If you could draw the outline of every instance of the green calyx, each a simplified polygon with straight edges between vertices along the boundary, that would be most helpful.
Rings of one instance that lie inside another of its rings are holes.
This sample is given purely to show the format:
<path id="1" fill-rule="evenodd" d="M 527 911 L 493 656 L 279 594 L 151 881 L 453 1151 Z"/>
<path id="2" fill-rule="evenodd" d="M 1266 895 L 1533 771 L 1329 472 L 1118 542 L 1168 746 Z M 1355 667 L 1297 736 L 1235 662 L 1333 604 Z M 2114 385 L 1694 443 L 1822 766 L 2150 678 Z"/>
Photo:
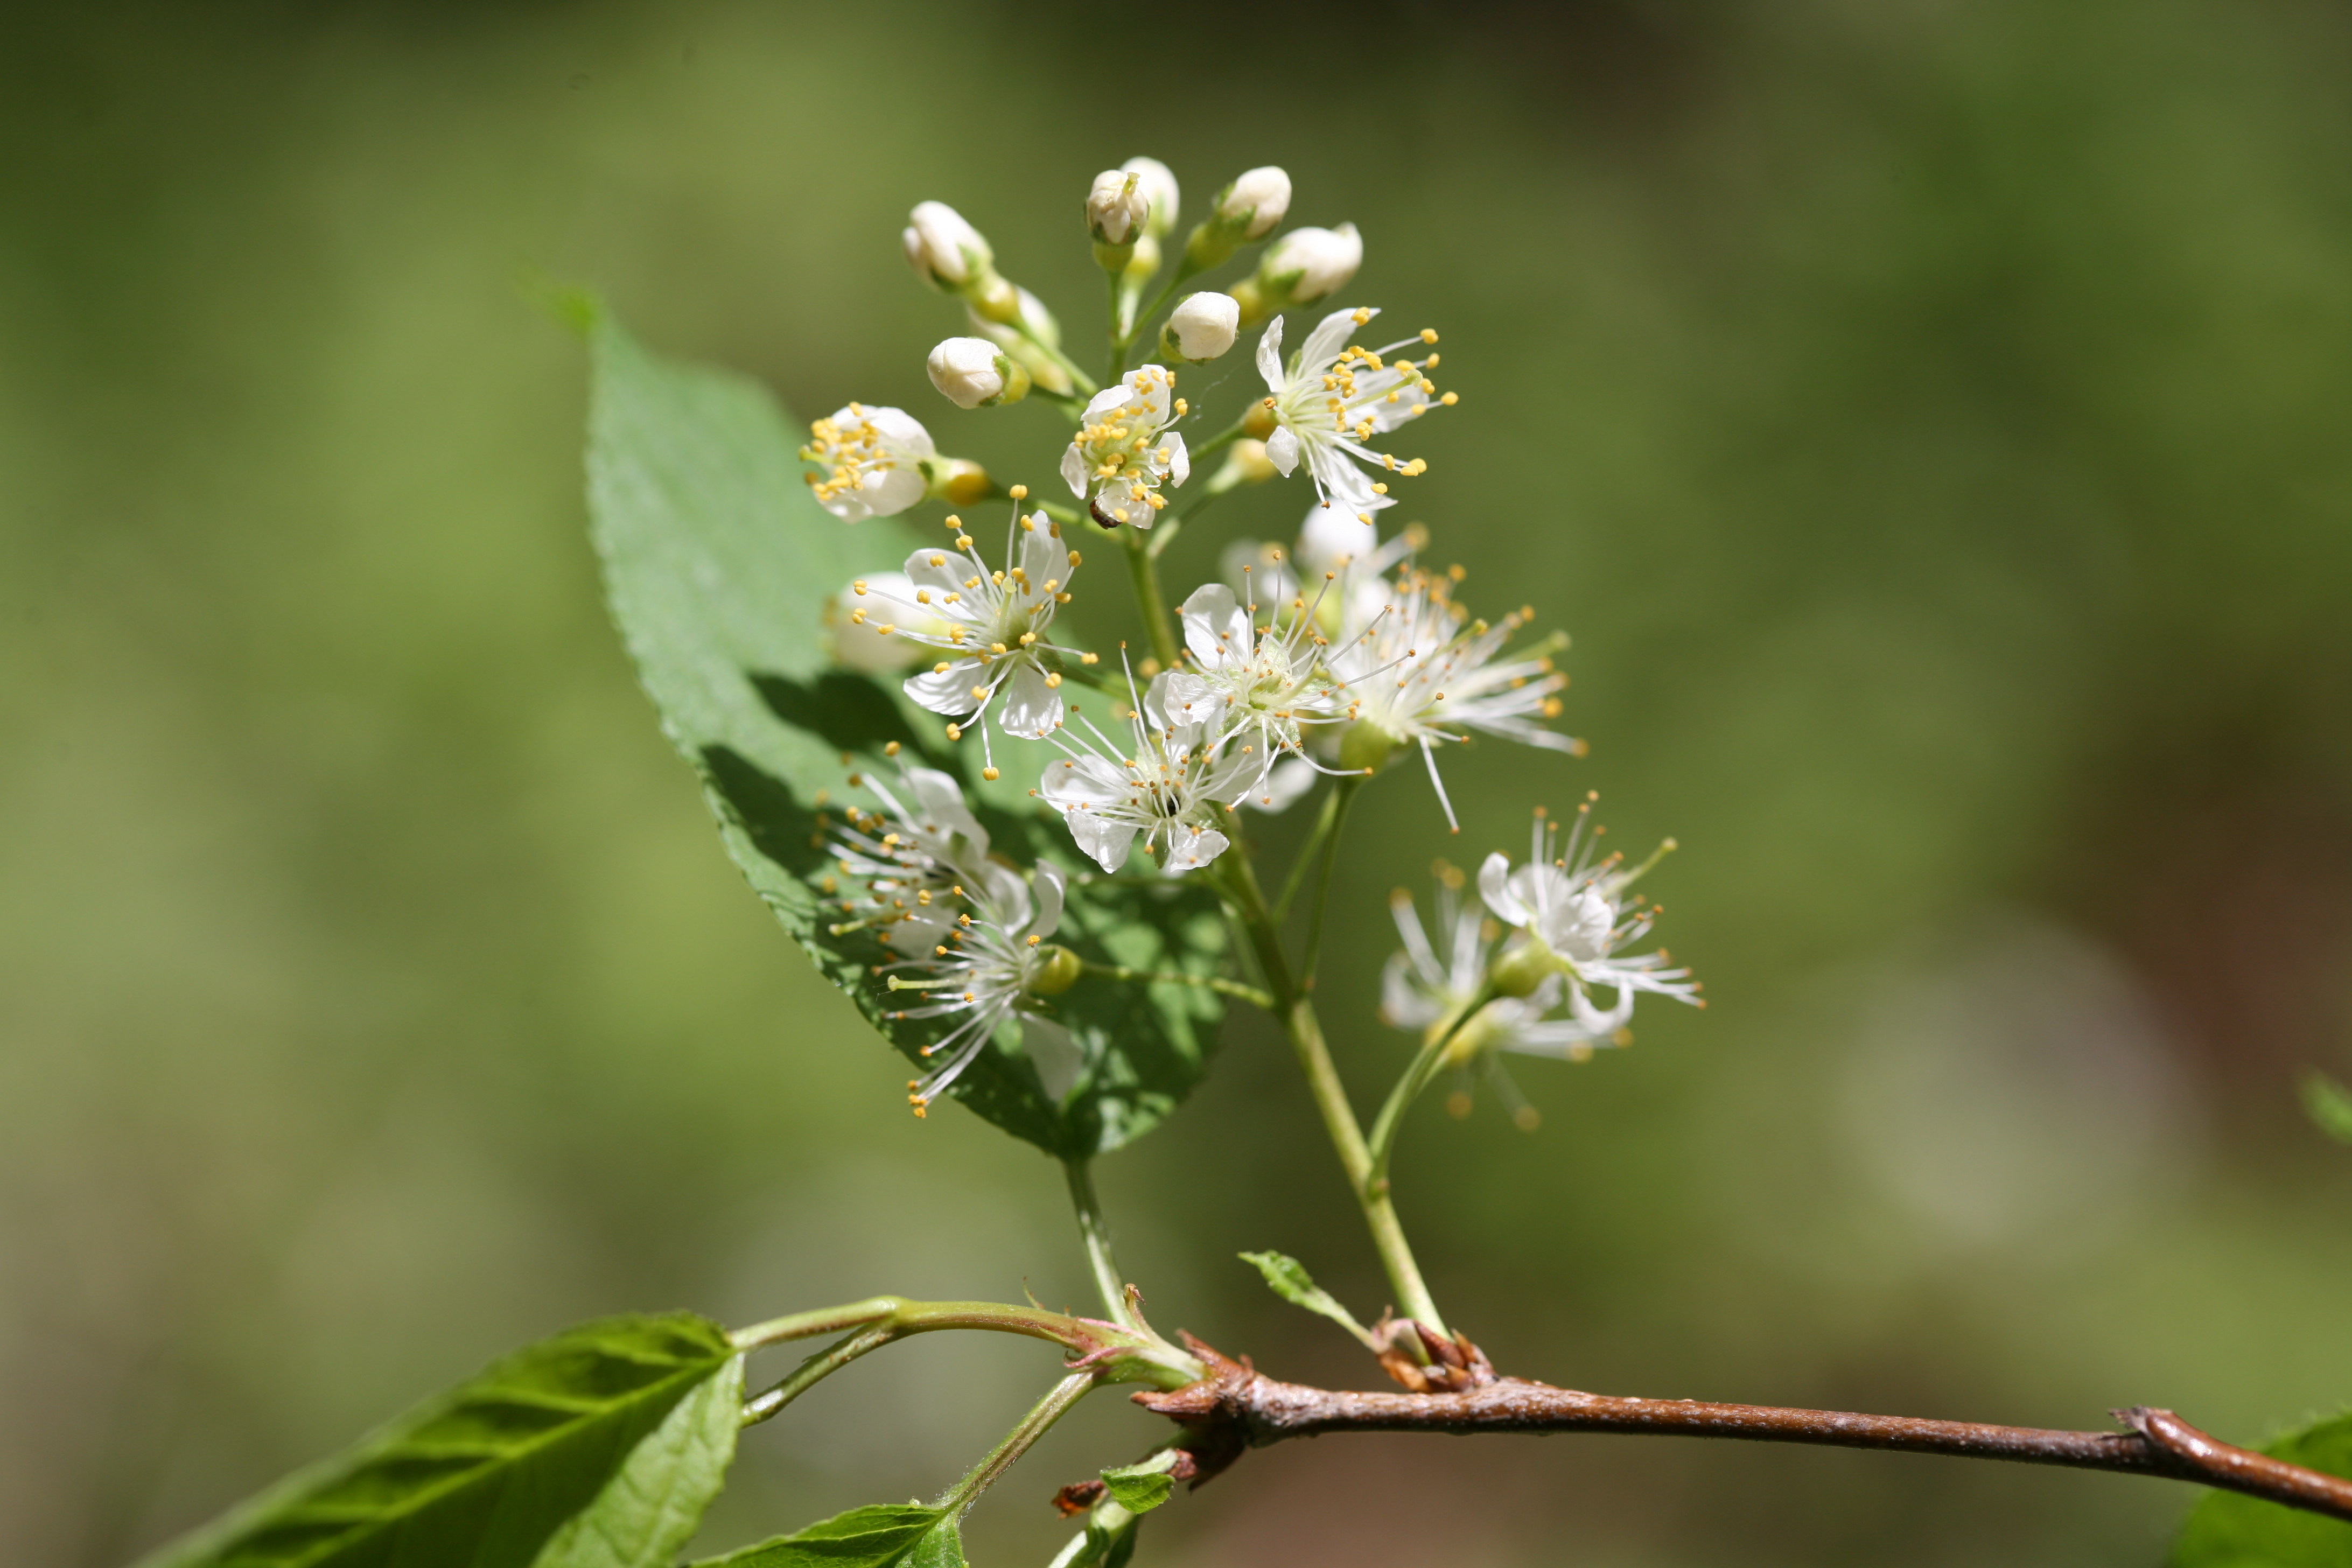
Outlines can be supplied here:
<path id="1" fill-rule="evenodd" d="M 1061 944 L 1050 944 L 1042 951 L 1044 961 L 1024 988 L 1029 994 L 1043 996 L 1058 995 L 1069 990 L 1082 973 L 1082 963 L 1076 953 Z"/>
<path id="2" fill-rule="evenodd" d="M 1530 934 L 1525 941 L 1507 951 L 1489 971 L 1489 982 L 1499 995 L 1519 999 L 1531 994 L 1549 976 L 1561 972 L 1565 963 L 1539 939 Z"/>

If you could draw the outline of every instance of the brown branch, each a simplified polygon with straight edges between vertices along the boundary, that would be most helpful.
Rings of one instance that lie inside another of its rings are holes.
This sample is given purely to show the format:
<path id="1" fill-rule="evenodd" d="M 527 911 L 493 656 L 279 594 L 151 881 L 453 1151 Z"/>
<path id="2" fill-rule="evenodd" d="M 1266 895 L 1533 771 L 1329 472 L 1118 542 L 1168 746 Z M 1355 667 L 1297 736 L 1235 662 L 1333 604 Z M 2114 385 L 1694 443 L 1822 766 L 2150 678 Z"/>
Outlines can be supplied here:
<path id="1" fill-rule="evenodd" d="M 1457 1393 L 1342 1392 L 1277 1382 L 1194 1343 L 1213 1368 L 1210 1378 L 1171 1393 L 1136 1393 L 1134 1401 L 1159 1414 L 1223 1434 L 1233 1448 L 1348 1431 L 1414 1431 L 1449 1434 L 1600 1432 L 1726 1438 L 1937 1454 L 2147 1475 L 2196 1482 L 2352 1521 L 2352 1482 L 2216 1441 L 2166 1410 L 2139 1407 L 2113 1413 L 2129 1432 L 2071 1431 L 1769 1406 L 1601 1395 L 1515 1379 L 1496 1379 Z M 1202 1481 L 1223 1466 L 1202 1466 Z"/>

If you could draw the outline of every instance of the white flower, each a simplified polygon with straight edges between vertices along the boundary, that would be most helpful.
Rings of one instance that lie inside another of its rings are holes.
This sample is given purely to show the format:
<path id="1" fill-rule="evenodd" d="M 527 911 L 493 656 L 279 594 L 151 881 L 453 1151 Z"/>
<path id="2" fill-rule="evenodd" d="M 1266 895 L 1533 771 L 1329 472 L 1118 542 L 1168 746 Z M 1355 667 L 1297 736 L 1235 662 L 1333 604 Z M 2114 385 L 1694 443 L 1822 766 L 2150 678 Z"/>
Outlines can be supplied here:
<path id="1" fill-rule="evenodd" d="M 1280 753 L 1301 752 L 1301 723 L 1329 723 L 1342 715 L 1348 701 L 1319 660 L 1324 638 L 1317 630 L 1314 606 L 1301 595 L 1293 605 L 1279 607 L 1291 612 L 1261 626 L 1255 624 L 1257 604 L 1238 602 L 1233 589 L 1220 584 L 1199 587 L 1182 605 L 1181 619 L 1192 666 L 1162 676 L 1170 711 L 1181 717 L 1213 714 L 1218 742 L 1241 742 L 1238 756 L 1257 759 L 1254 790 Z"/>
<path id="2" fill-rule="evenodd" d="M 1123 172 L 1139 176 L 1139 188 L 1149 203 L 1150 216 L 1146 227 L 1147 233 L 1156 237 L 1168 234 L 1176 224 L 1180 205 L 1180 191 L 1175 176 L 1165 163 L 1146 155 L 1128 159 L 1121 166 Z"/>
<path id="3" fill-rule="evenodd" d="M 1264 253 L 1254 280 L 1269 305 L 1308 304 L 1328 297 L 1350 281 L 1361 265 L 1363 251 L 1361 237 L 1352 223 L 1344 223 L 1336 229 L 1303 227 L 1286 233 Z"/>
<path id="4" fill-rule="evenodd" d="M 1370 307 L 1332 311 L 1316 326 L 1286 371 L 1282 356 L 1283 318 L 1270 321 L 1257 351 L 1257 366 L 1271 394 L 1265 405 L 1276 427 L 1266 437 L 1267 458 L 1286 477 L 1304 460 L 1321 500 L 1365 523 L 1375 510 L 1393 504 L 1385 480 L 1375 481 L 1357 463 L 1409 477 L 1423 472 L 1428 465 L 1419 458 L 1402 462 L 1362 443 L 1423 415 L 1433 404 L 1451 405 L 1454 394 L 1439 395 L 1426 374 L 1438 358 L 1385 360 L 1398 349 L 1435 342 L 1432 330 L 1374 350 L 1343 345 L 1354 328 L 1366 324 L 1379 312 Z"/>
<path id="5" fill-rule="evenodd" d="M 920 547 L 907 558 L 905 572 L 912 591 L 907 598 L 887 595 L 877 577 L 853 584 L 856 592 L 878 603 L 852 611 L 852 619 L 874 618 L 881 634 L 902 636 L 950 655 L 904 683 L 905 694 L 928 710 L 973 723 L 990 716 L 1004 733 L 1033 739 L 1046 735 L 1063 723 L 1062 677 L 1043 662 L 1046 649 L 1065 652 L 1045 637 L 1081 557 L 1066 546 L 1056 525 L 1042 511 L 1024 518 L 1016 511 L 1008 535 L 1003 570 L 987 568 L 969 534 L 958 533 L 953 548 Z M 982 723 L 983 777 L 996 777 L 986 723 Z M 936 633 L 918 624 L 926 616 L 946 624 Z M 950 724 L 950 739 L 960 739 L 964 725 Z"/>
<path id="6" fill-rule="evenodd" d="M 1062 873 L 1049 862 L 1040 862 L 1029 885 L 1009 868 L 986 863 L 972 880 L 958 889 L 970 908 L 959 912 L 928 955 L 884 966 L 889 990 L 927 994 L 930 1000 L 889 1014 L 894 1020 L 958 1017 L 947 1033 L 920 1050 L 926 1061 L 937 1060 L 925 1076 L 908 1083 L 908 1101 L 918 1116 L 961 1075 L 1006 1021 L 1021 1012 L 1024 1038 L 1032 1029 L 1059 1032 L 1059 1027 L 1028 1011 L 1034 992 L 1061 955 L 1042 944 L 1058 927 L 1066 887 Z"/>
<path id="7" fill-rule="evenodd" d="M 832 639 L 834 660 L 845 667 L 869 674 L 896 674 L 922 660 L 926 651 L 923 644 L 896 634 L 902 623 L 909 631 L 943 635 L 948 624 L 920 608 L 915 602 L 913 584 L 902 572 L 889 572 L 865 578 L 866 595 L 858 595 L 853 586 L 827 597 L 821 615 Z M 890 635 L 881 632 L 883 622 L 870 616 L 850 618 L 854 605 L 844 602 L 869 595 L 892 602 L 897 607 Z"/>
<path id="8" fill-rule="evenodd" d="M 1201 363 L 1219 357 L 1232 348 L 1238 332 L 1240 305 L 1230 294 L 1205 290 L 1190 295 L 1176 307 L 1163 332 L 1162 346 L 1172 357 Z"/>
<path id="9" fill-rule="evenodd" d="M 1162 485 L 1181 486 L 1190 475 L 1190 459 L 1181 436 L 1165 427 L 1186 412 L 1183 400 L 1171 398 L 1175 374 L 1158 364 L 1146 364 L 1094 395 L 1085 408 L 1080 430 L 1062 457 L 1060 473 L 1076 496 L 1089 501 L 1096 521 L 1108 528 L 1128 523 L 1148 531 L 1167 501 L 1159 492 Z"/>
<path id="10" fill-rule="evenodd" d="M 929 353 L 927 370 L 936 389 L 959 406 L 969 410 L 1018 400 L 1027 390 L 1031 380 L 1025 368 L 990 339 L 966 336 L 945 339 Z"/>
<path id="11" fill-rule="evenodd" d="M 1446 949 L 1439 952 L 1425 931 L 1411 897 L 1401 889 L 1391 895 L 1391 914 L 1404 947 L 1390 958 L 1382 972 L 1381 1016 L 1391 1026 L 1419 1034 L 1426 1045 L 1442 1037 L 1477 996 L 1487 978 L 1489 957 L 1499 932 L 1480 907 L 1464 907 L 1459 894 L 1465 879 L 1458 869 L 1440 864 L 1434 929 Z M 1451 1065 L 1466 1066 L 1488 1051 L 1507 1051 L 1584 1060 L 1597 1045 L 1622 1044 L 1617 1033 L 1622 1023 L 1577 997 L 1570 1017 L 1546 1017 L 1568 990 L 1560 975 L 1549 975 L 1526 997 L 1495 997 L 1455 1031 L 1445 1056 Z"/>
<path id="12" fill-rule="evenodd" d="M 1113 246 L 1126 245 L 1141 232 L 1151 215 L 1151 200 L 1139 174 L 1122 170 L 1107 170 L 1096 176 L 1086 202 L 1086 215 L 1089 232 L 1096 240 Z"/>
<path id="13" fill-rule="evenodd" d="M 1279 225 L 1287 212 L 1292 195 L 1291 180 L 1285 170 L 1277 166 L 1262 166 L 1245 171 L 1221 192 L 1215 202 L 1215 216 L 1237 226 L 1244 240 L 1259 240 Z M 1321 233 L 1326 231 L 1309 230 L 1300 232 Z"/>
<path id="14" fill-rule="evenodd" d="M 1702 1006 L 1687 969 L 1668 968 L 1666 952 L 1619 956 L 1619 948 L 1645 937 L 1660 910 L 1637 895 L 1628 903 L 1626 889 L 1675 846 L 1670 838 L 1643 865 L 1627 870 L 1617 853 L 1594 860 L 1600 829 L 1586 836 L 1591 801 L 1579 805 L 1577 821 L 1564 846 L 1557 844 L 1557 826 L 1540 811 L 1536 816 L 1529 862 L 1514 870 L 1502 852 L 1490 854 L 1477 874 L 1480 895 L 1495 917 L 1521 934 L 1502 963 L 1534 971 L 1545 968 L 1570 980 L 1572 1007 L 1591 985 L 1615 991 L 1616 1005 L 1579 1019 L 1597 1028 L 1619 1028 L 1631 1014 L 1634 994 L 1646 990 Z"/>
<path id="15" fill-rule="evenodd" d="M 1309 508 L 1292 550 L 1257 540 L 1235 540 L 1220 553 L 1221 574 L 1228 584 L 1247 594 L 1250 584 L 1271 603 L 1283 604 L 1301 594 L 1303 583 L 1336 574 L 1335 588 L 1321 595 L 1315 616 L 1326 637 L 1337 637 L 1342 626 L 1366 626 L 1388 596 L 1384 574 L 1395 564 L 1427 545 L 1427 531 L 1418 523 L 1409 525 L 1396 537 L 1382 542 L 1376 529 L 1320 503 Z"/>
<path id="16" fill-rule="evenodd" d="M 804 460 L 822 465 L 824 471 L 805 476 L 819 503 L 837 517 L 854 522 L 870 516 L 889 516 L 905 510 L 923 499 L 929 484 L 921 467 L 936 458 L 935 443 L 919 422 L 897 407 L 864 405 L 854 402 L 812 425 L 811 440 L 799 453 Z"/>
<path id="17" fill-rule="evenodd" d="M 1079 848 L 1109 873 L 1122 868 L 1139 832 L 1148 853 L 1157 853 L 1163 871 L 1173 874 L 1205 866 L 1228 847 L 1228 838 L 1213 827 L 1213 805 L 1234 804 L 1264 771 L 1261 760 L 1217 745 L 1214 704 L 1187 713 L 1170 695 L 1171 675 L 1165 672 L 1154 679 L 1141 703 L 1135 703 L 1129 678 L 1131 743 L 1123 749 L 1082 718 L 1094 741 L 1072 743 L 1066 731 L 1053 737 L 1067 756 L 1046 766 L 1038 795 L 1063 816 Z"/>
<path id="18" fill-rule="evenodd" d="M 982 885 L 989 874 L 1002 870 L 988 859 L 989 836 L 969 811 L 954 778 L 941 771 L 908 765 L 901 758 L 899 767 L 904 801 L 877 781 L 852 774 L 852 782 L 870 789 L 885 805 L 883 813 L 865 814 L 853 805 L 845 810 L 848 826 L 835 829 L 835 853 L 840 874 L 862 881 L 862 894 L 843 897 L 842 907 L 851 918 L 828 929 L 836 938 L 855 930 L 880 928 L 886 943 L 903 954 L 919 955 L 930 952 L 955 921 L 965 884 Z"/>
<path id="19" fill-rule="evenodd" d="M 901 238 L 906 256 L 917 273 L 938 288 L 952 292 L 992 267 L 992 252 L 986 239 L 954 209 L 938 201 L 925 201 L 913 208 Z"/>
<path id="20" fill-rule="evenodd" d="M 1511 637 L 1533 616 L 1526 606 L 1495 624 L 1471 619 L 1451 596 L 1452 578 L 1407 566 L 1377 591 L 1348 604 L 1348 639 L 1327 659 L 1333 674 L 1349 687 L 1356 728 L 1342 743 L 1342 761 L 1375 762 L 1393 746 L 1418 744 L 1451 826 L 1459 830 L 1435 764 L 1434 744 L 1469 738 L 1445 726 L 1456 725 L 1575 755 L 1583 754 L 1583 742 L 1542 728 L 1535 720 L 1558 716 L 1560 705 L 1553 694 L 1566 683 L 1545 652 L 1557 639 L 1499 663 L 1495 660 Z"/>

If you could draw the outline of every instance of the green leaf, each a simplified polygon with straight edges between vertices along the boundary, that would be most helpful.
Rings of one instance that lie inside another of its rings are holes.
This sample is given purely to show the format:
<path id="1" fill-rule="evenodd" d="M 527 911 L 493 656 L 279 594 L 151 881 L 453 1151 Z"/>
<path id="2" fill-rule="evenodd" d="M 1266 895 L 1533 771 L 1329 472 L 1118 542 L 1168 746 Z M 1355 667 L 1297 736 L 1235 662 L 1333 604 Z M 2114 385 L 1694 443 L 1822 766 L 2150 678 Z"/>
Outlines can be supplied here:
<path id="1" fill-rule="evenodd" d="M 290 1479 L 216 1522 L 145 1560 L 143 1568 L 530 1568 L 560 1528 L 584 1510 L 600 1509 L 616 1476 L 656 1468 L 641 1447 L 662 1436 L 671 1415 L 713 1382 L 740 1379 L 740 1361 L 722 1329 L 695 1315 L 681 1313 L 592 1322 L 514 1353 L 456 1389 L 394 1421 L 346 1453 Z"/>
<path id="2" fill-rule="evenodd" d="M 721 1489 L 742 1424 L 741 1395 L 744 1359 L 739 1354 L 673 1407 L 660 1426 L 645 1437 L 590 1506 L 562 1527 L 539 1555 L 533 1568 L 667 1568 L 698 1527 L 704 1513 Z"/>
<path id="3" fill-rule="evenodd" d="M 886 771 L 886 746 L 958 777 L 995 851 L 1021 865 L 1050 858 L 1073 875 L 1059 940 L 1093 962 L 1212 976 L 1224 964 L 1227 936 L 1214 895 L 1192 882 L 1094 877 L 1060 825 L 1026 794 L 1048 752 L 1043 742 L 998 744 L 999 782 L 975 783 L 937 718 L 913 707 L 890 685 L 830 665 L 821 622 L 824 600 L 859 575 L 897 567 L 919 537 L 895 518 L 845 525 L 817 506 L 802 477 L 799 432 L 761 388 L 730 374 L 660 362 L 600 313 L 591 331 L 596 370 L 589 453 L 589 512 L 613 614 L 668 737 L 700 776 L 730 855 L 780 921 L 883 1037 L 913 1063 L 954 1021 L 892 1018 L 900 1006 L 872 971 L 891 956 L 869 931 L 833 931 L 846 922 L 827 847 L 830 799 L 853 797 L 852 773 Z M 1064 1159 L 1118 1148 L 1169 1115 L 1204 1075 L 1223 1012 L 1215 993 L 1185 984 L 1131 985 L 1088 976 L 1049 1005 L 1069 1038 L 1009 1023 L 956 1081 L 950 1093 L 989 1121 Z"/>
<path id="4" fill-rule="evenodd" d="M 701 1561 L 691 1568 L 965 1568 L 957 1518 L 949 1510 L 911 1503 L 862 1507 L 814 1524 L 789 1536 L 780 1537 L 720 1558 Z"/>
<path id="5" fill-rule="evenodd" d="M 1272 1290 L 1287 1301 L 1338 1322 L 1368 1346 L 1378 1348 L 1373 1335 L 1355 1320 L 1341 1304 L 1317 1285 L 1298 1260 L 1275 1251 L 1239 1254 L 1240 1258 L 1256 1267 Z"/>
<path id="6" fill-rule="evenodd" d="M 2352 1144 L 2352 1092 L 2326 1075 L 2315 1071 L 2306 1075 L 2301 1085 L 2301 1096 L 2307 1113 L 2319 1128 L 2339 1142 Z"/>
<path id="7" fill-rule="evenodd" d="M 1168 1448 L 1138 1464 L 1102 1470 L 1099 1474 L 1111 1498 L 1129 1511 L 1138 1514 L 1146 1513 L 1170 1500 L 1175 1482 L 1170 1473 L 1178 1459 L 1177 1450 Z"/>
<path id="8" fill-rule="evenodd" d="M 2217 1490 L 2208 1493 L 2189 1514 L 2171 1556 L 2174 1568 L 2352 1568 L 2352 1524 L 2231 1492 Z M 2334 1475 L 2352 1477 L 2352 1414 L 2325 1420 L 2280 1439 L 2262 1450 L 2272 1457 Z"/>

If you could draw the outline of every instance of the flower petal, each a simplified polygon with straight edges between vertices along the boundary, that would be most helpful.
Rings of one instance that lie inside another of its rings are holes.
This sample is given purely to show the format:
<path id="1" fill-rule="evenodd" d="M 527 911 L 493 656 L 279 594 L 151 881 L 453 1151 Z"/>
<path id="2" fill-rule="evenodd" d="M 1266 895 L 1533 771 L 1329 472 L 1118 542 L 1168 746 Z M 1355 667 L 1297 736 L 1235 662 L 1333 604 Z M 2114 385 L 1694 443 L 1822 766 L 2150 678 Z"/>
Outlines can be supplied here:
<path id="1" fill-rule="evenodd" d="M 1065 819 L 1079 849 L 1108 873 L 1117 873 L 1124 864 L 1138 829 L 1133 824 L 1112 820 L 1092 811 L 1076 810 L 1066 814 Z"/>
<path id="2" fill-rule="evenodd" d="M 1286 478 L 1296 471 L 1301 445 L 1295 432 L 1286 425 L 1276 428 L 1268 437 L 1265 445 L 1267 459 L 1279 474 Z"/>
<path id="3" fill-rule="evenodd" d="M 1075 439 L 1065 450 L 1060 460 L 1059 472 L 1075 496 L 1084 500 L 1087 492 L 1087 462 L 1078 444 Z"/>
<path id="4" fill-rule="evenodd" d="M 1181 434 L 1170 432 L 1162 444 L 1168 454 L 1167 466 L 1170 483 L 1180 488 L 1188 479 L 1191 469 L 1189 454 Z"/>
<path id="5" fill-rule="evenodd" d="M 1040 861 L 1036 864 L 1033 888 L 1035 910 L 1024 934 L 1049 938 L 1055 933 L 1064 908 L 1066 888 L 1066 879 L 1059 868 L 1047 861 Z"/>
<path id="6" fill-rule="evenodd" d="M 1268 324 L 1256 351 L 1256 365 L 1269 391 L 1277 394 L 1284 391 L 1286 384 L 1282 366 L 1281 348 L 1283 333 L 1283 317 L 1277 314 Z"/>
<path id="7" fill-rule="evenodd" d="M 1253 647 L 1252 621 L 1230 588 L 1218 583 L 1198 587 L 1186 600 L 1181 611 L 1187 647 L 1204 669 L 1223 669 L 1228 662 L 1246 659 Z"/>
<path id="8" fill-rule="evenodd" d="M 950 716 L 958 716 L 972 712 L 979 704 L 971 693 L 973 685 L 985 685 L 980 662 L 974 658 L 951 662 L 944 672 L 935 669 L 907 679 L 901 689 L 909 699 L 929 710 Z"/>
<path id="9" fill-rule="evenodd" d="M 1478 875 L 1478 884 L 1481 897 L 1496 918 L 1511 926 L 1523 927 L 1531 923 L 1534 917 L 1509 885 L 1509 863 L 1507 856 L 1497 850 L 1490 854 L 1481 866 Z"/>
<path id="10" fill-rule="evenodd" d="M 1047 684 L 1044 672 L 1036 665 L 1024 661 L 1014 669 L 1003 690 L 995 722 L 1004 733 L 1026 739 L 1041 739 L 1063 722 L 1064 706 L 1060 692 Z"/>

